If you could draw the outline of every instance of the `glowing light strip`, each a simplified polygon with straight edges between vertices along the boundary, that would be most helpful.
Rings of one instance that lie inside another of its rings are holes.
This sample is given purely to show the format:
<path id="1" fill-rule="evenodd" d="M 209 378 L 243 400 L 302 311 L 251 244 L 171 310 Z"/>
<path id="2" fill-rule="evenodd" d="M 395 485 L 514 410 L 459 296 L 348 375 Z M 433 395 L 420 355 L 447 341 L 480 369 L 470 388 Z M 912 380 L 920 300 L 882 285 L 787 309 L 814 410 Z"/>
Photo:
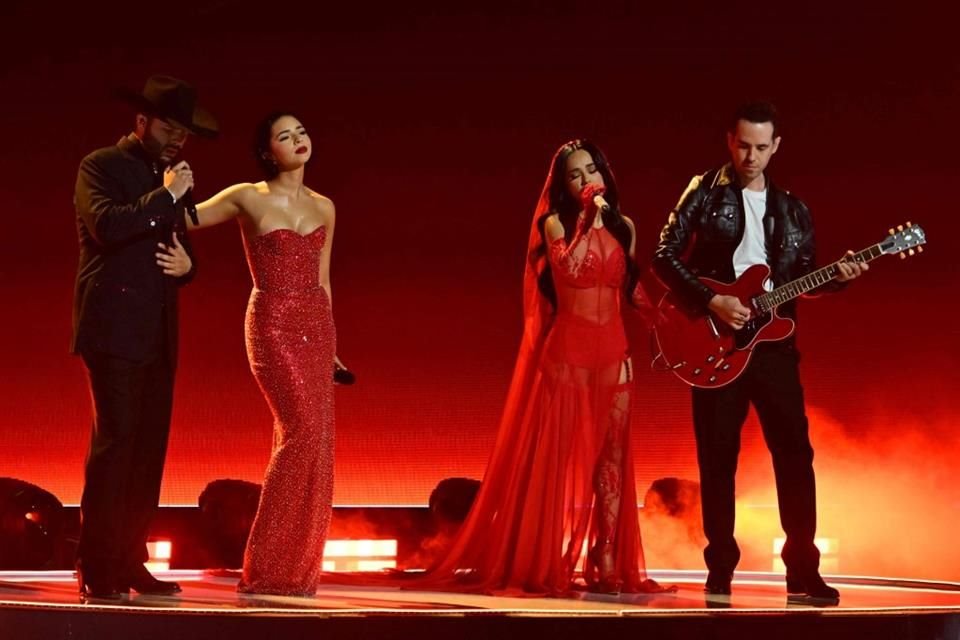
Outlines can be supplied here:
<path id="1" fill-rule="evenodd" d="M 860 575 L 824 574 L 825 580 L 837 582 L 846 588 L 875 590 L 881 589 L 942 594 L 960 590 L 960 582 L 914 578 L 868 576 Z M 53 570 L 49 571 L 0 571 L 0 582 L 75 582 L 75 572 L 71 570 Z M 674 570 L 656 569 L 647 571 L 649 576 L 661 580 L 670 580 L 682 582 L 697 582 L 705 579 L 706 571 L 679 569 Z M 763 585 L 773 582 L 782 582 L 785 576 L 781 573 L 751 571 L 736 571 L 734 575 L 734 583 Z M 158 572 L 158 577 L 165 577 L 184 580 L 201 581 L 206 578 L 215 580 L 229 578 L 229 576 L 217 576 L 205 570 L 195 570 L 176 569 Z M 942 585 L 941 589 L 905 586 L 908 583 Z M 851 581 L 868 581 L 874 584 L 860 584 Z M 882 582 L 897 583 L 887 585 Z"/>
<path id="2" fill-rule="evenodd" d="M 871 608 L 825 608 L 812 606 L 808 608 L 775 608 L 767 607 L 726 609 L 676 608 L 652 609 L 645 607 L 626 609 L 573 609 L 493 608 L 488 609 L 464 608 L 431 610 L 400 608 L 372 608 L 332 609 L 313 607 L 304 607 L 299 609 L 272 607 L 217 608 L 180 606 L 168 608 L 156 608 L 140 606 L 55 603 L 42 603 L 0 600 L 0 607 L 11 607 L 25 609 L 74 609 L 86 611 L 105 611 L 143 615 L 179 615 L 185 613 L 206 613 L 222 616 L 247 616 L 253 614 L 267 613 L 295 617 L 308 614 L 312 617 L 352 617 L 367 615 L 395 614 L 407 618 L 414 617 L 476 617 L 480 616 L 529 617 L 647 617 L 702 616 L 708 610 L 711 617 L 720 616 L 739 616 L 745 613 L 759 613 L 789 615 L 813 615 L 820 616 L 862 614 L 889 616 L 912 612 L 921 613 L 956 613 L 960 607 L 927 606 Z M 489 596 L 473 596 L 477 598 L 489 598 Z M 265 596 L 257 596 L 261 601 Z"/>
<path id="3" fill-rule="evenodd" d="M 411 508 L 428 509 L 430 504 L 418 503 L 400 504 L 392 503 L 390 504 L 334 504 L 333 509 L 343 508 L 362 509 L 366 508 L 385 509 L 398 509 Z M 159 508 L 198 508 L 197 503 L 160 503 Z M 750 508 L 778 508 L 777 504 L 769 505 L 744 505 Z M 80 508 L 80 503 L 64 503 L 63 506 L 69 508 Z M 643 509 L 646 505 L 640 501 L 637 504 L 638 509 Z"/>
<path id="4" fill-rule="evenodd" d="M 165 560 L 170 560 L 172 553 L 172 541 L 168 540 L 147 541 L 147 548 L 150 555 L 150 559 L 158 561 Z"/>
<path id="5" fill-rule="evenodd" d="M 324 549 L 324 558 L 378 558 L 382 557 L 395 558 L 397 554 L 397 540 L 387 539 L 360 539 L 354 540 L 344 539 L 327 540 Z"/>

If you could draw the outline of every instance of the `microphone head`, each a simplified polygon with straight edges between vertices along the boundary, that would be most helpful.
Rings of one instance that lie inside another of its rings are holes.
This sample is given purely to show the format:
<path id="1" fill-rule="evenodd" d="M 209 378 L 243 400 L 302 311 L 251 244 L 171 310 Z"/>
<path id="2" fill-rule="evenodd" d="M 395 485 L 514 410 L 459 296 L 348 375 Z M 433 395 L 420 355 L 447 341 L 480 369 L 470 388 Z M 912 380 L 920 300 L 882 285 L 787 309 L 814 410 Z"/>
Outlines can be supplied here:
<path id="1" fill-rule="evenodd" d="M 593 201 L 597 208 L 602 211 L 605 210 L 609 210 L 610 208 L 609 204 L 606 201 L 601 194 L 598 194 L 593 197 Z"/>

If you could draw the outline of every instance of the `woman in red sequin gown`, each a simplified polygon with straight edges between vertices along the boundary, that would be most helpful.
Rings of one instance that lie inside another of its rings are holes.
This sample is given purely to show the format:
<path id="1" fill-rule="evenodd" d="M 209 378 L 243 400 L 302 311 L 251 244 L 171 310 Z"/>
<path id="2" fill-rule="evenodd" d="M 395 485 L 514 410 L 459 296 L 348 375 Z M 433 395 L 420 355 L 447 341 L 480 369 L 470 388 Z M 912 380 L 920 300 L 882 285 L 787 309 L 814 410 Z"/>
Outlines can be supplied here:
<path id="1" fill-rule="evenodd" d="M 245 552 L 240 592 L 297 595 L 313 595 L 321 579 L 323 551 L 332 511 L 334 437 L 334 404 L 333 373 L 337 340 L 332 316 L 329 270 L 335 218 L 333 202 L 303 185 L 304 167 L 312 152 L 310 140 L 300 120 L 289 114 L 271 114 L 257 129 L 255 153 L 268 178 L 262 183 L 233 185 L 197 207 L 201 228 L 238 218 L 254 285 L 246 312 L 246 339 L 249 364 L 274 417 L 273 449 L 264 480 L 259 507 Z"/>

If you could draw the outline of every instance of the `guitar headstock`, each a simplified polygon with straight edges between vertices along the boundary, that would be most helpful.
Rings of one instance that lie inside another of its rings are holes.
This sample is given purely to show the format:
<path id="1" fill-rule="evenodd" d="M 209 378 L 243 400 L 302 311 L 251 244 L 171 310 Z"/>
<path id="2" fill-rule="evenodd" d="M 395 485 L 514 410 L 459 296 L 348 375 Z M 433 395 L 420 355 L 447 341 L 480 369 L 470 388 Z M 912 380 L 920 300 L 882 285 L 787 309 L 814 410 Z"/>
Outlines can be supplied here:
<path id="1" fill-rule="evenodd" d="M 923 251 L 922 245 L 926 243 L 926 238 L 925 233 L 919 225 L 914 225 L 910 222 L 906 222 L 905 225 L 900 225 L 895 229 L 891 228 L 889 231 L 889 236 L 880 243 L 880 247 L 885 254 L 894 254 L 899 253 L 902 259 Z"/>

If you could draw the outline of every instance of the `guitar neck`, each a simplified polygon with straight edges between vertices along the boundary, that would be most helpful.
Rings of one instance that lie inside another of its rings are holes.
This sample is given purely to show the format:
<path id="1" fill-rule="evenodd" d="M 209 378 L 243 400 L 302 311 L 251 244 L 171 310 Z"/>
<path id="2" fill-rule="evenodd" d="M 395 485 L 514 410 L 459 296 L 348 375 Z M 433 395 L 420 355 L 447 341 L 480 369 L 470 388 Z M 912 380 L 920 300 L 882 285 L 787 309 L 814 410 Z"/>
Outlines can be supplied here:
<path id="1" fill-rule="evenodd" d="M 765 313 L 837 278 L 840 274 L 839 261 L 828 265 L 756 297 L 754 302 L 760 312 Z M 884 254 L 880 244 L 875 244 L 843 260 L 861 263 L 869 262 Z"/>

